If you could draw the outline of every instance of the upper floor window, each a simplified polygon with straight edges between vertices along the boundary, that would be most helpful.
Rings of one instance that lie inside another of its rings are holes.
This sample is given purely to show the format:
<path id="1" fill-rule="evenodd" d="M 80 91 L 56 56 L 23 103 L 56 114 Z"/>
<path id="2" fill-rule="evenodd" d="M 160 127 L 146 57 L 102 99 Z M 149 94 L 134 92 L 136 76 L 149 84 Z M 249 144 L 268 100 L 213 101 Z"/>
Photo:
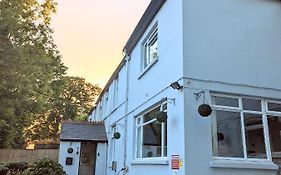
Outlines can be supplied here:
<path id="1" fill-rule="evenodd" d="M 102 103 L 103 105 L 102 99 L 99 103 L 99 113 L 98 120 L 101 121 L 103 116 L 103 107 Z"/>
<path id="2" fill-rule="evenodd" d="M 160 106 L 158 106 L 150 111 L 136 118 L 136 147 L 135 158 L 150 158 L 163 157 L 167 157 L 167 122 L 161 123 L 156 120 L 156 115 L 160 110 Z"/>
<path id="3" fill-rule="evenodd" d="M 104 95 L 104 115 L 107 115 L 108 110 L 107 112 L 108 108 L 107 110 L 108 102 L 108 96 L 109 92 L 107 89 Z"/>
<path id="4" fill-rule="evenodd" d="M 213 155 L 216 157 L 220 157 L 236 159 L 253 160 L 258 160 L 262 159 L 275 161 L 279 154 L 278 154 L 281 149 L 281 102 L 269 101 L 265 99 L 248 97 L 230 96 L 228 95 L 212 94 L 213 122 Z"/>
<path id="5" fill-rule="evenodd" d="M 115 109 L 118 103 L 118 95 L 119 81 L 119 77 L 117 77 L 114 81 L 113 98 L 112 103 L 113 111 Z"/>
<path id="6" fill-rule="evenodd" d="M 142 70 L 144 70 L 148 68 L 150 66 L 157 60 L 159 55 L 158 52 L 158 30 L 156 25 L 151 31 L 144 41 L 142 45 L 143 45 L 143 51 L 142 66 Z"/>

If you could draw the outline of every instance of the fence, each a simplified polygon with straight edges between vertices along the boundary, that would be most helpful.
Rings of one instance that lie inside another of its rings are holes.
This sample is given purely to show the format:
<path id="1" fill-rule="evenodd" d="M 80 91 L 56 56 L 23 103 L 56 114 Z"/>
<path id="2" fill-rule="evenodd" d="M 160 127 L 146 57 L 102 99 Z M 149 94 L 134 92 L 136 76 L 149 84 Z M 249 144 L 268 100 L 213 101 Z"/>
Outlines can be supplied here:
<path id="1" fill-rule="evenodd" d="M 23 150 L 5 149 L 0 149 L 0 162 L 14 162 L 23 161 L 32 162 L 42 158 L 47 157 L 55 161 L 58 161 L 59 150 L 57 149 L 43 149 L 27 150 Z"/>

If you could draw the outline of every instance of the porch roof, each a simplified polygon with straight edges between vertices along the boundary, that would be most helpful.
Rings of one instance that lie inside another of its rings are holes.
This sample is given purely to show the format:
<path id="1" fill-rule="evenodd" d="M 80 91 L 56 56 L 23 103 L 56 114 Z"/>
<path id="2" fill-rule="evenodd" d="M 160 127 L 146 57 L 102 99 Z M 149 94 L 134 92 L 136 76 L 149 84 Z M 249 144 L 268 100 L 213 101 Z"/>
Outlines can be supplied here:
<path id="1" fill-rule="evenodd" d="M 61 141 L 86 141 L 103 142 L 107 142 L 107 138 L 104 123 L 102 122 L 87 122 L 67 121 L 63 121 L 62 124 L 60 138 Z"/>

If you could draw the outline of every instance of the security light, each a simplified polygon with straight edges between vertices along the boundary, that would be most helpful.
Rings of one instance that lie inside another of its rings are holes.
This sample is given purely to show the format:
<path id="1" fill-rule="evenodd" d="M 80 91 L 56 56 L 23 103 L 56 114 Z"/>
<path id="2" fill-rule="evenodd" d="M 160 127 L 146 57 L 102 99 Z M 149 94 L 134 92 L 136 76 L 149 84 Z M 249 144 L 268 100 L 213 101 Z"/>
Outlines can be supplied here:
<path id="1" fill-rule="evenodd" d="M 173 82 L 170 86 L 174 89 L 180 90 L 184 87 L 182 86 L 177 82 Z"/>

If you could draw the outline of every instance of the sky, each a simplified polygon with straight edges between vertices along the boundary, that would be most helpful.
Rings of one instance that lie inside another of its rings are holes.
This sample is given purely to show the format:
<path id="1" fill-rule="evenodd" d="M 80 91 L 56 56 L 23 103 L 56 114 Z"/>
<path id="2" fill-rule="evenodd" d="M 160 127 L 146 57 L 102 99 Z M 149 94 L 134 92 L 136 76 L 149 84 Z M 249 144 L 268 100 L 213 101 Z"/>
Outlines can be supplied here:
<path id="1" fill-rule="evenodd" d="M 54 31 L 54 39 L 62 56 L 62 62 L 69 68 L 67 74 L 73 76 L 77 76 L 85 78 L 87 82 L 94 84 L 98 84 L 102 87 L 104 86 L 120 62 L 123 57 L 122 51 L 128 39 L 144 12 L 150 1 L 151 0 L 67 0 L 57 0 L 58 4 L 57 13 L 53 16 L 52 27 Z"/>

